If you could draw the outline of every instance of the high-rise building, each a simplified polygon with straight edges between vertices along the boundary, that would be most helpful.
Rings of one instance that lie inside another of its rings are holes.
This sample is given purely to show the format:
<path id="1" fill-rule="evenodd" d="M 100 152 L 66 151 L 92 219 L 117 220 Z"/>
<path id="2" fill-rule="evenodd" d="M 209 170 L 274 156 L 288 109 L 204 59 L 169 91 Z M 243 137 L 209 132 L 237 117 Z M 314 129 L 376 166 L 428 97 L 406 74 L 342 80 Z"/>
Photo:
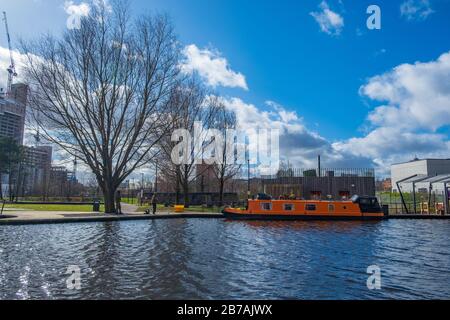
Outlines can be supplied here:
<path id="1" fill-rule="evenodd" d="M 0 97 L 0 137 L 9 137 L 13 138 L 21 145 L 23 144 L 26 109 L 28 90 L 28 86 L 25 84 L 12 84 L 11 92 L 8 97 Z"/>
<path id="2" fill-rule="evenodd" d="M 24 191 L 31 194 L 46 194 L 49 187 L 51 170 L 52 150 L 52 146 L 46 146 L 28 147 L 28 146 L 24 148 L 25 154 L 25 161 L 29 166 L 23 170 L 24 178 Z"/>
<path id="3" fill-rule="evenodd" d="M 23 146 L 24 157 L 21 164 L 16 164 L 17 168 L 11 178 L 7 175 L 0 176 L 0 181 L 2 186 L 3 194 L 7 194 L 11 192 L 10 188 L 15 187 L 14 194 L 43 193 L 47 189 L 50 177 L 50 173 L 52 156 L 52 147 L 48 146 Z M 0 137 L 9 137 L 15 139 L 19 145 L 24 145 L 24 135 L 26 111 L 28 92 L 28 86 L 25 84 L 18 83 L 12 85 L 11 91 L 7 97 L 0 95 Z"/>

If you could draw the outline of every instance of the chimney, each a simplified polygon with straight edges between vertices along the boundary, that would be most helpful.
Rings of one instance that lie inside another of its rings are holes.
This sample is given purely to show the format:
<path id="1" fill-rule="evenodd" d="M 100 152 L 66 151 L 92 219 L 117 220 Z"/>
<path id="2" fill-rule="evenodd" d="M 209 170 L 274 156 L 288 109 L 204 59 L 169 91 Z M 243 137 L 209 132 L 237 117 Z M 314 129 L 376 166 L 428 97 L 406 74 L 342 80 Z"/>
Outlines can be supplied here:
<path id="1" fill-rule="evenodd" d="M 321 162 L 320 155 L 318 155 L 318 177 L 321 177 Z"/>

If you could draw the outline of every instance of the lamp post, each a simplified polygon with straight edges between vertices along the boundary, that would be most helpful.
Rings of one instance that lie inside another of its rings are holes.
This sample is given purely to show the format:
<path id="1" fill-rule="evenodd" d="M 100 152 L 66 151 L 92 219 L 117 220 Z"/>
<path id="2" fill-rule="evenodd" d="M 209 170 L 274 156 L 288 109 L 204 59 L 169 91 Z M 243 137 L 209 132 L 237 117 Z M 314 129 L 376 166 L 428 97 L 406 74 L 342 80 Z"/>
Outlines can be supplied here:
<path id="1" fill-rule="evenodd" d="M 141 173 L 141 197 L 140 196 L 141 200 L 141 204 L 142 206 L 142 202 L 144 195 L 144 173 Z"/>
<path id="2" fill-rule="evenodd" d="M 156 165 L 155 172 L 155 193 L 157 192 L 158 188 L 157 189 L 158 183 L 158 163 L 156 160 L 155 167 Z"/>
<path id="3" fill-rule="evenodd" d="M 250 159 L 247 159 L 248 179 L 247 191 L 248 199 L 249 199 L 251 194 L 250 189 Z"/>

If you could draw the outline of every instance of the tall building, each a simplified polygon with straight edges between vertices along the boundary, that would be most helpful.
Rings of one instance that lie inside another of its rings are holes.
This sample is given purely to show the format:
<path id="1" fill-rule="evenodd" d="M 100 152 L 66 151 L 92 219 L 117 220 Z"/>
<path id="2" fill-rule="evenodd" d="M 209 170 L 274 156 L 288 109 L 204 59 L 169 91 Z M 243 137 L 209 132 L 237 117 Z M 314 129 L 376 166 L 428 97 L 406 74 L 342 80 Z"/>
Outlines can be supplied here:
<path id="1" fill-rule="evenodd" d="M 59 196 L 59 197 L 71 195 L 78 187 L 79 190 L 79 184 L 77 180 L 73 171 L 69 171 L 66 167 L 60 166 L 52 166 L 50 173 L 50 183 L 48 189 L 49 193 L 53 196 Z"/>
<path id="2" fill-rule="evenodd" d="M 42 193 L 47 190 L 50 177 L 52 154 L 52 147 L 48 146 L 24 146 L 24 158 L 21 164 L 17 164 L 17 172 L 11 176 L 11 180 L 7 175 L 3 175 L 0 179 L 2 186 L 3 194 L 7 194 L 10 192 L 9 188 L 14 188 L 14 193 L 18 195 L 23 195 L 37 193 Z M 26 110 L 28 95 L 28 86 L 25 84 L 18 83 L 12 85 L 10 94 L 6 97 L 0 95 L 0 137 L 10 137 L 15 139 L 18 144 L 23 146 L 24 142 L 24 135 Z"/>
<path id="3" fill-rule="evenodd" d="M 40 194 L 40 195 L 48 193 L 49 186 L 51 173 L 52 150 L 52 146 L 43 146 L 31 147 L 27 146 L 24 148 L 25 154 L 25 161 L 29 166 L 26 168 L 24 168 L 24 189 L 26 194 Z"/>
<path id="4" fill-rule="evenodd" d="M 25 120 L 26 108 L 28 93 L 28 86 L 24 84 L 13 84 L 10 95 L 7 97 L 0 97 L 0 137 L 9 137 L 13 138 L 21 145 L 23 145 Z"/>

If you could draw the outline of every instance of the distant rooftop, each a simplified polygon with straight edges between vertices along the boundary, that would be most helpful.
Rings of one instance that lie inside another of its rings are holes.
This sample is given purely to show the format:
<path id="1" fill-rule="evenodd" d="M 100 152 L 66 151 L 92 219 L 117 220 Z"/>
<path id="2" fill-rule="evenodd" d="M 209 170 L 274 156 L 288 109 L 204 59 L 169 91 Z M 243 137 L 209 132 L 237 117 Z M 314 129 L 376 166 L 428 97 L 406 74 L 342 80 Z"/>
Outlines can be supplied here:
<path id="1" fill-rule="evenodd" d="M 413 159 L 408 161 L 402 162 L 394 163 L 391 165 L 396 165 L 410 163 L 421 161 L 450 161 L 450 158 L 426 158 L 420 159 L 416 157 L 416 158 Z"/>

